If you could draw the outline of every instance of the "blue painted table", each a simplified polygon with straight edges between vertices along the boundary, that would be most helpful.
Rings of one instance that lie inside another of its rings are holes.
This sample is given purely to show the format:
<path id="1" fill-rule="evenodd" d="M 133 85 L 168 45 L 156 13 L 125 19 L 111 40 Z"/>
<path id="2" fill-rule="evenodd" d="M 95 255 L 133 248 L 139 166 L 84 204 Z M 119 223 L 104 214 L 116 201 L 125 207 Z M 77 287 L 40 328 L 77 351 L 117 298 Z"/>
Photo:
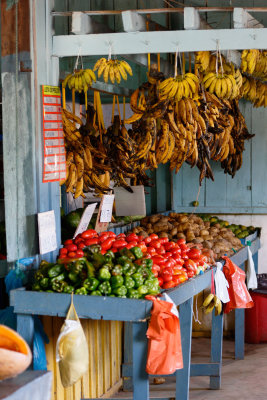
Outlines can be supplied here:
<path id="1" fill-rule="evenodd" d="M 127 321 L 131 323 L 132 345 L 132 356 L 133 400 L 149 400 L 149 383 L 148 376 L 145 370 L 147 353 L 147 341 L 146 337 L 147 323 L 152 306 L 152 302 L 145 300 L 126 299 L 103 297 L 74 295 L 74 302 L 76 310 L 80 318 Z M 193 297 L 211 284 L 211 270 L 207 270 L 204 274 L 196 277 L 167 292 L 174 302 L 179 305 L 184 369 L 176 371 L 176 399 L 183 400 L 188 400 L 190 375 L 205 375 L 210 376 L 210 386 L 214 389 L 219 389 L 221 372 L 223 315 L 215 317 L 213 313 L 212 331 L 211 364 L 193 364 L 190 372 L 192 325 Z M 33 315 L 44 315 L 65 317 L 70 304 L 70 295 L 64 294 L 26 291 L 24 288 L 11 291 L 10 301 L 17 316 L 17 329 L 32 348 L 34 330 Z"/>

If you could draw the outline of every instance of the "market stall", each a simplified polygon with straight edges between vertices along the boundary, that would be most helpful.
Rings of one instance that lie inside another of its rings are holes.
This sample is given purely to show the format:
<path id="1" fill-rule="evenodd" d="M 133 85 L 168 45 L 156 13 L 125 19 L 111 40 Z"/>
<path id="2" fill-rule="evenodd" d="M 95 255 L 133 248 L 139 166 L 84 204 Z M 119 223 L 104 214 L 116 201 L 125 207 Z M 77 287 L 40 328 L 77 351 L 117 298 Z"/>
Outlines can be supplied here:
<path id="1" fill-rule="evenodd" d="M 5 132 L 10 124 L 16 134 L 16 183 L 22 178 L 19 191 L 6 180 L 7 254 L 9 263 L 32 256 L 31 263 L 38 269 L 26 288 L 11 291 L 11 303 L 17 316 L 17 329 L 32 347 L 34 332 L 33 315 L 43 316 L 42 321 L 51 342 L 46 347 L 48 366 L 54 375 L 53 392 L 56 400 L 66 397 L 75 399 L 113 395 L 123 384 L 125 391 L 133 386 L 134 399 L 149 399 L 148 375 L 145 371 L 146 332 L 152 304 L 145 296 L 156 296 L 161 292 L 166 292 L 179 308 L 184 368 L 176 371 L 176 398 L 188 399 L 190 374 L 210 376 L 210 388 L 220 389 L 222 355 L 223 317 L 221 300 L 215 301 L 215 291 L 207 314 L 212 311 L 211 342 L 211 364 L 190 365 L 191 350 L 193 297 L 213 284 L 216 262 L 226 256 L 244 271 L 250 248 L 257 270 L 260 231 L 253 224 L 229 223 L 226 214 L 265 214 L 267 207 L 257 189 L 262 188 L 260 177 L 252 167 L 257 157 L 259 166 L 264 165 L 264 151 L 259 152 L 258 123 L 251 104 L 261 116 L 267 104 L 266 75 L 267 60 L 265 46 L 266 28 L 252 29 L 246 9 L 165 8 L 151 9 L 118 11 L 119 1 L 113 10 L 88 10 L 86 4 L 62 11 L 52 8 L 49 0 L 41 4 L 30 2 L 28 18 L 32 30 L 23 34 L 31 39 L 31 47 L 22 43 L 15 47 L 16 66 L 20 53 L 29 52 L 33 62 L 28 68 L 20 64 L 21 73 L 5 70 L 2 89 L 12 88 L 13 103 L 26 113 L 22 133 L 29 146 L 26 150 L 19 139 L 18 120 L 13 121 L 5 99 Z M 62 389 L 55 357 L 57 338 L 63 321 L 56 317 L 66 317 L 71 292 L 89 344 L 90 364 L 89 372 L 72 388 Z M 208 30 L 200 14 L 204 12 L 233 12 L 234 28 Z M 235 312 L 235 352 L 238 359 L 244 358 L 244 310 L 238 308 Z M 14 159 L 9 156 L 15 139 L 7 137 L 4 147 L 6 174 L 14 174 Z M 13 9 L 3 9 L 7 17 L 16 21 L 16 36 L 22 16 L 18 5 Z M 30 191 L 26 172 L 35 176 Z M 32 105 L 21 94 L 26 86 Z M 10 220 L 16 208 L 15 233 Z M 32 124 L 34 135 L 29 134 L 27 122 Z M 100 15 L 103 20 L 95 24 L 94 17 Z M 69 16 L 72 23 L 71 36 L 68 31 Z M 30 87 L 28 74 L 34 74 Z M 181 16 L 185 25 L 181 28 L 179 20 Z M 39 230 L 34 217 L 38 213 Z M 108 32 L 114 22 L 115 32 Z M 124 348 L 122 337 L 124 321 Z"/>

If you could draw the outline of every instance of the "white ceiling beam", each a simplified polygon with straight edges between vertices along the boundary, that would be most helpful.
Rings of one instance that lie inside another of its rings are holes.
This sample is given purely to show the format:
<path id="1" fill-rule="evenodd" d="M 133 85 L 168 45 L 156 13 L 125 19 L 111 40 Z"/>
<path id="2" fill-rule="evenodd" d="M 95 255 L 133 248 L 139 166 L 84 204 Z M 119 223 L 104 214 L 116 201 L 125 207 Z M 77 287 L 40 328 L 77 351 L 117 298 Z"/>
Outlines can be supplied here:
<path id="1" fill-rule="evenodd" d="M 124 11 L 121 13 L 124 31 L 127 32 L 146 31 L 146 18 L 143 16 L 137 13 L 138 12 L 128 11 Z"/>
<path id="2" fill-rule="evenodd" d="M 251 28 L 264 28 L 264 25 L 263 25 L 250 14 L 245 10 L 242 8 L 234 8 L 233 15 L 234 28 L 236 29 Z"/>

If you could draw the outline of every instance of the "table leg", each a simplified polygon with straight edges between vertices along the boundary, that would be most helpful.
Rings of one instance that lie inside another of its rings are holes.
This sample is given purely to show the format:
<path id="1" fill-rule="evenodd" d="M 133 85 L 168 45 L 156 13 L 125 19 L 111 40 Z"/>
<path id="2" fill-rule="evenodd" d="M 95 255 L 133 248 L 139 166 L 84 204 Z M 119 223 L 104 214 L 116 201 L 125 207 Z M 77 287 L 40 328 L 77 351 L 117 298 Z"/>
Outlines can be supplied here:
<path id="1" fill-rule="evenodd" d="M 132 323 L 133 341 L 133 400 L 149 400 L 149 384 L 148 375 L 146 372 L 147 350 L 147 340 L 146 335 L 147 327 L 147 323 L 138 323 Z"/>
<path id="2" fill-rule="evenodd" d="M 210 376 L 210 388 L 213 389 L 220 389 L 221 383 L 221 376 L 222 356 L 223 334 L 223 313 L 217 316 L 215 316 L 215 312 L 213 309 L 212 320 L 211 343 L 211 362 L 214 363 L 218 363 L 219 365 L 219 375 L 217 376 Z"/>
<path id="3" fill-rule="evenodd" d="M 192 320 L 193 302 L 193 298 L 191 298 L 179 306 L 180 321 L 181 331 L 181 337 L 183 357 L 183 369 L 181 369 L 176 371 L 176 400 L 189 400 L 189 393 L 190 371 L 191 353 L 192 331 Z"/>
<path id="4" fill-rule="evenodd" d="M 245 310 L 243 309 L 235 309 L 235 359 L 240 359 L 240 360 L 244 359 L 244 335 L 245 327 L 244 329 L 245 319 Z"/>

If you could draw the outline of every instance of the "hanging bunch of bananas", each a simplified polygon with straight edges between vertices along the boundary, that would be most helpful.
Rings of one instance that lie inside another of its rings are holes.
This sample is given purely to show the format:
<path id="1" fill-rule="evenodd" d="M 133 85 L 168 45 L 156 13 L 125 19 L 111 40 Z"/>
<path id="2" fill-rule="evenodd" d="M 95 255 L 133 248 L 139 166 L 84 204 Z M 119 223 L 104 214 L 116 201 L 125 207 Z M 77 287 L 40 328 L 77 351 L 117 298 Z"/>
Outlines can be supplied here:
<path id="1" fill-rule="evenodd" d="M 102 58 L 98 60 L 94 66 L 93 71 L 97 71 L 98 78 L 100 78 L 103 74 L 103 78 L 106 83 L 110 80 L 114 85 L 115 81 L 119 84 L 121 82 L 121 78 L 122 78 L 127 81 L 127 75 L 128 73 L 131 77 L 133 75 L 131 66 L 124 60 L 111 59 L 107 60 L 106 58 Z"/>
<path id="2" fill-rule="evenodd" d="M 208 72 L 203 78 L 203 83 L 205 90 L 209 91 L 211 94 L 214 93 L 221 99 L 233 99 L 239 96 L 239 91 L 237 83 L 233 75 L 224 73 Z"/>
<path id="3" fill-rule="evenodd" d="M 254 107 L 260 107 L 262 106 L 267 107 L 267 84 L 255 79 L 252 77 L 245 77 L 244 75 L 243 79 L 243 83 L 241 91 L 242 91 L 242 96 L 247 100 L 248 100 L 253 103 Z"/>
<path id="4" fill-rule="evenodd" d="M 222 303 L 220 299 L 214 294 L 210 293 L 206 298 L 203 303 L 204 313 L 207 314 L 212 312 L 215 307 L 215 315 L 217 316 L 221 314 L 222 310 Z"/>
<path id="5" fill-rule="evenodd" d="M 83 91 L 87 93 L 88 89 L 92 86 L 92 83 L 96 81 L 96 77 L 94 72 L 90 69 L 86 69 L 84 70 L 80 70 L 68 75 L 67 76 L 62 83 L 62 87 L 64 88 L 68 85 L 69 89 L 76 89 L 74 90 L 80 93 Z"/>
<path id="6" fill-rule="evenodd" d="M 201 72 L 205 72 L 209 67 L 210 61 L 211 56 L 209 51 L 197 51 L 199 52 L 195 52 L 195 65 L 197 69 Z"/>
<path id="7" fill-rule="evenodd" d="M 257 49 L 252 49 L 248 50 L 244 50 L 242 51 L 241 60 L 241 68 L 242 72 L 244 72 L 253 75 L 254 71 L 255 71 L 256 65 L 260 57 L 260 51 Z"/>
<path id="8" fill-rule="evenodd" d="M 194 74 L 189 72 L 183 75 L 177 75 L 176 77 L 163 80 L 158 86 L 160 98 L 162 99 L 166 99 L 179 101 L 183 98 L 189 98 L 187 97 L 193 98 L 198 91 L 199 82 L 199 78 Z"/>
<path id="9" fill-rule="evenodd" d="M 264 51 L 260 51 L 253 74 L 253 76 L 254 76 L 264 81 L 266 81 L 267 79 L 267 52 L 265 49 Z"/>

